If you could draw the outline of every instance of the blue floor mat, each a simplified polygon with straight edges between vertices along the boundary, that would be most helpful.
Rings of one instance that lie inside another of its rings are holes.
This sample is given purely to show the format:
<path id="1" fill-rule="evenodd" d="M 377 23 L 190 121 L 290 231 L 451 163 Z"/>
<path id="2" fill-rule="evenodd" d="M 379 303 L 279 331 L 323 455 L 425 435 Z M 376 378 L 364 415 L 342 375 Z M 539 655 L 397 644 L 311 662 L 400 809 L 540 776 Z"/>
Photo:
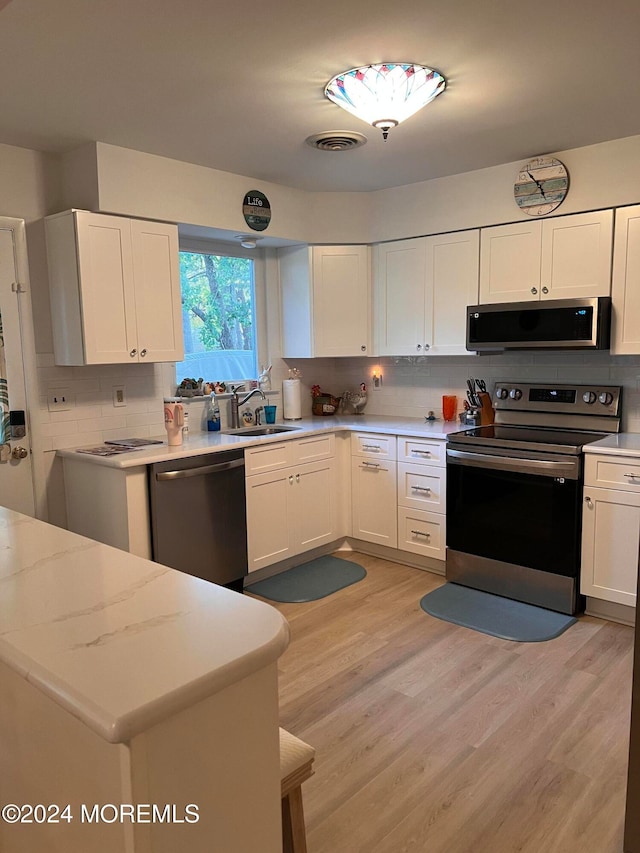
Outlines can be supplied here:
<path id="1" fill-rule="evenodd" d="M 281 602 L 299 603 L 321 599 L 339 590 L 362 580 L 367 574 L 363 567 L 351 561 L 331 556 L 323 556 L 286 571 L 245 587 L 245 591 L 259 595 L 270 600 Z"/>
<path id="2" fill-rule="evenodd" d="M 420 607 L 427 613 L 437 618 L 493 636 L 518 642 L 541 642 L 555 638 L 576 622 L 576 618 L 453 583 L 447 583 L 422 597 Z"/>

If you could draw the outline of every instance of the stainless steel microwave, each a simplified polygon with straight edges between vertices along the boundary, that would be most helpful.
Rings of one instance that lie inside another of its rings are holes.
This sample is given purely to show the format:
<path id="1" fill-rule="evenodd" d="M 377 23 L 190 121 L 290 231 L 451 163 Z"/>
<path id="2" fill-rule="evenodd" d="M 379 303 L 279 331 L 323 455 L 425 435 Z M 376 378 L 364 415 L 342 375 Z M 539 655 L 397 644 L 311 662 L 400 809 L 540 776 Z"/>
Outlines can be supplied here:
<path id="1" fill-rule="evenodd" d="M 532 302 L 504 303 L 472 306 L 467 307 L 466 348 L 471 351 L 497 351 L 509 349 L 608 349 L 610 345 L 611 297 L 597 297 L 586 299 L 552 300 Z"/>

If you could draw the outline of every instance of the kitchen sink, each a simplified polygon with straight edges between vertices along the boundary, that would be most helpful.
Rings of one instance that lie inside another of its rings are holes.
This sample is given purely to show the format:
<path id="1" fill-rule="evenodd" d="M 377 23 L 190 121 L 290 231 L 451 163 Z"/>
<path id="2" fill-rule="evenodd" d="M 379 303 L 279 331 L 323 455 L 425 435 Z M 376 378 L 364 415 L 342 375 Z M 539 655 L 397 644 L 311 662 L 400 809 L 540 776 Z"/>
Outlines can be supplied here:
<path id="1" fill-rule="evenodd" d="M 243 436 L 264 436 L 297 430 L 301 427 L 278 425 L 266 425 L 264 426 L 256 426 L 223 431 L 223 434 Z"/>

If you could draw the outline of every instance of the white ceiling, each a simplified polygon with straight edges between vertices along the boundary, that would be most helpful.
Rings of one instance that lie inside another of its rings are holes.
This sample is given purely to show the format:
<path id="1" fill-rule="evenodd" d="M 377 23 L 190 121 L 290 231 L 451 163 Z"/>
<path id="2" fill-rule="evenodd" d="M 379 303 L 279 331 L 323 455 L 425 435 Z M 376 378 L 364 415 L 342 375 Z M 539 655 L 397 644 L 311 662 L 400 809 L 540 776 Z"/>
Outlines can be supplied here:
<path id="1" fill-rule="evenodd" d="M 48 151 L 64 151 L 93 139 L 308 190 L 361 191 L 406 184 L 640 133 L 639 83 L 640 79 L 640 4 L 635 0 L 541 0 L 529 3 L 506 0 L 406 0 L 402 3 L 286 0 L 235 3 L 207 0 L 33 0 L 0 0 L 0 142 Z M 380 133 L 323 98 L 323 86 L 332 75 L 352 67 L 382 61 L 413 61 L 437 67 L 449 81 L 446 92 L 383 140 Z M 341 153 L 314 151 L 303 142 L 309 134 L 337 130 L 362 131 L 370 140 L 363 148 Z"/>

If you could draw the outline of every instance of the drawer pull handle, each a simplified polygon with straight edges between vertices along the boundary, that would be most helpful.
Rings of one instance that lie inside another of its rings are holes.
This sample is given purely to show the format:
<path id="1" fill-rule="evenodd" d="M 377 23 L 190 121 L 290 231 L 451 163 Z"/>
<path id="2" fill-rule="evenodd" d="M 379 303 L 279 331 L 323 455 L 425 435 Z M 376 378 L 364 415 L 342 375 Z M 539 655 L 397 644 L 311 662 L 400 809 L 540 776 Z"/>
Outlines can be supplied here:
<path id="1" fill-rule="evenodd" d="M 365 467 L 378 469 L 381 467 L 379 463 L 374 463 L 365 461 L 361 464 Z"/>
<path id="2" fill-rule="evenodd" d="M 425 487 L 416 485 L 412 485 L 411 488 L 414 491 L 429 493 L 432 491 L 429 487 Z"/>
<path id="3" fill-rule="evenodd" d="M 430 538 L 430 534 L 426 532 L 418 530 L 413 530 L 409 531 L 415 536 L 422 536 L 428 539 Z"/>
<path id="4" fill-rule="evenodd" d="M 363 443 L 362 448 L 366 450 L 372 450 L 376 452 L 380 451 L 380 446 L 378 445 L 364 444 Z"/>
<path id="5" fill-rule="evenodd" d="M 640 474 L 636 473 L 626 473 L 622 476 L 624 476 L 631 479 L 637 479 L 639 476 L 640 478 Z"/>
<path id="6" fill-rule="evenodd" d="M 427 456 L 431 456 L 432 455 L 430 451 L 424 450 L 413 449 L 412 448 L 411 453 L 415 455 Z"/>

